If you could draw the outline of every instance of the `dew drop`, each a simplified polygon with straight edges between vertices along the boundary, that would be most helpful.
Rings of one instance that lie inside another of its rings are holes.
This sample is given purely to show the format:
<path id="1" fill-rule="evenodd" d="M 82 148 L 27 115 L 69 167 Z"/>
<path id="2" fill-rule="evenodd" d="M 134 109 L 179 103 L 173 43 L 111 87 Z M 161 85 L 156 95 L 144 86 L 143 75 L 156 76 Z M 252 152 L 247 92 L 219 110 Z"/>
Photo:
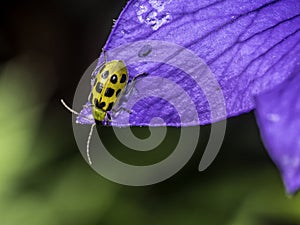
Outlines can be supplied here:
<path id="1" fill-rule="evenodd" d="M 274 113 L 269 113 L 271 114 L 267 114 L 268 121 L 269 120 L 273 122 L 278 122 L 280 120 L 280 116 L 279 115 Z"/>
<path id="2" fill-rule="evenodd" d="M 145 45 L 139 50 L 138 55 L 140 57 L 144 57 L 148 56 L 151 52 L 152 50 L 152 46 L 150 45 Z"/>
<path id="3" fill-rule="evenodd" d="M 284 165 L 289 167 L 292 168 L 296 168 L 298 167 L 300 162 L 299 159 L 299 158 L 287 155 L 284 155 L 283 158 L 283 163 Z"/>

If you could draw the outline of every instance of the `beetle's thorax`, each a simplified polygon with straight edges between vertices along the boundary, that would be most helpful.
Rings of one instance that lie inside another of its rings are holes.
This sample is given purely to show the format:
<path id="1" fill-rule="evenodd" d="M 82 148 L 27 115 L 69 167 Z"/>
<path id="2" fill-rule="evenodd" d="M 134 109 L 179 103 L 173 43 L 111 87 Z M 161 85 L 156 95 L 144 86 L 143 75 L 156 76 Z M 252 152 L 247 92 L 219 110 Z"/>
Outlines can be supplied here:
<path id="1" fill-rule="evenodd" d="M 106 113 L 106 112 L 101 109 L 99 109 L 95 107 L 92 108 L 92 113 L 95 120 L 102 121 L 105 119 Z"/>

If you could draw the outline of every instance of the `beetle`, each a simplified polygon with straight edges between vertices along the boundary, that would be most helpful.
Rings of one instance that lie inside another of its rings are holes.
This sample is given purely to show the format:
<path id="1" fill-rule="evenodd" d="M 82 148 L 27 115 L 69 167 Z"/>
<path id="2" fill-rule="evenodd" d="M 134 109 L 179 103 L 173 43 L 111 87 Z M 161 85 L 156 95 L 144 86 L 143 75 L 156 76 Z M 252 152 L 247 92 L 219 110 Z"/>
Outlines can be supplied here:
<path id="1" fill-rule="evenodd" d="M 89 153 L 89 148 L 94 126 L 97 125 L 108 125 L 112 120 L 111 113 L 115 114 L 121 111 L 125 111 L 131 114 L 131 111 L 123 107 L 119 107 L 120 99 L 125 95 L 129 95 L 134 87 L 137 79 L 148 75 L 147 73 L 143 73 L 136 76 L 129 82 L 128 74 L 128 70 L 125 63 L 121 60 L 117 60 L 107 61 L 106 53 L 103 49 L 104 58 L 104 62 L 98 67 L 95 70 L 92 74 L 92 88 L 88 98 L 91 105 L 85 107 L 92 107 L 93 122 L 90 117 L 88 118 L 72 109 L 61 99 L 61 103 L 72 113 L 85 118 L 92 123 L 91 129 L 88 137 L 86 150 L 89 164 L 93 164 L 92 163 Z"/>

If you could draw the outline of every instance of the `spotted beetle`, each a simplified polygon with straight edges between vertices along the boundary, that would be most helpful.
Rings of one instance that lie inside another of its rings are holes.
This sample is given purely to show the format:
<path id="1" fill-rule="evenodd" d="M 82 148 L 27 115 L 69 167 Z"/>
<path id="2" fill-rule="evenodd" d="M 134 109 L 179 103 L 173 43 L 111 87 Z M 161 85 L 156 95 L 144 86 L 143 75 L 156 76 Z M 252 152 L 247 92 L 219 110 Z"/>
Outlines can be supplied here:
<path id="1" fill-rule="evenodd" d="M 92 107 L 92 113 L 94 121 L 75 111 L 68 106 L 66 104 L 63 100 L 61 100 L 62 104 L 71 112 L 77 115 L 85 118 L 91 122 L 92 124 L 88 138 L 86 150 L 89 163 L 92 164 L 92 162 L 89 153 L 89 147 L 91 138 L 93 131 L 94 125 L 106 125 L 113 120 L 110 113 L 117 113 L 123 110 L 131 114 L 130 110 L 123 107 L 119 107 L 119 101 L 122 96 L 130 94 L 134 86 L 137 79 L 148 75 L 147 73 L 143 73 L 138 75 L 133 78 L 131 82 L 128 82 L 128 70 L 123 60 L 117 60 L 107 61 L 106 53 L 103 49 L 104 59 L 104 63 L 98 67 L 97 67 L 92 75 L 92 80 L 93 86 L 88 98 L 90 103 L 88 107 Z"/>

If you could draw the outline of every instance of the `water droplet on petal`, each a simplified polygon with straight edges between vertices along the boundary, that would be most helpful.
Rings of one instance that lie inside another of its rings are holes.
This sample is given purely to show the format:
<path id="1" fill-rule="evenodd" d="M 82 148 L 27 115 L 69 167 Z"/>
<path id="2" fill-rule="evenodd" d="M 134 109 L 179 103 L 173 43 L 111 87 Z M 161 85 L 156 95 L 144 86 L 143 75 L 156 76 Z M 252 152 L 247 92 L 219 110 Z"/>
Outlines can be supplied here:
<path id="1" fill-rule="evenodd" d="M 278 122 L 280 120 L 280 116 L 279 115 L 274 113 L 271 113 L 267 115 L 268 120 L 272 121 L 273 122 Z"/>
<path id="2" fill-rule="evenodd" d="M 300 162 L 299 158 L 287 155 L 284 155 L 282 159 L 283 159 L 283 164 L 289 167 L 296 168 L 298 167 Z"/>
<path id="3" fill-rule="evenodd" d="M 146 45 L 142 47 L 138 53 L 139 58 L 140 57 L 144 57 L 148 56 L 151 52 L 152 50 L 152 46 L 150 45 Z"/>

